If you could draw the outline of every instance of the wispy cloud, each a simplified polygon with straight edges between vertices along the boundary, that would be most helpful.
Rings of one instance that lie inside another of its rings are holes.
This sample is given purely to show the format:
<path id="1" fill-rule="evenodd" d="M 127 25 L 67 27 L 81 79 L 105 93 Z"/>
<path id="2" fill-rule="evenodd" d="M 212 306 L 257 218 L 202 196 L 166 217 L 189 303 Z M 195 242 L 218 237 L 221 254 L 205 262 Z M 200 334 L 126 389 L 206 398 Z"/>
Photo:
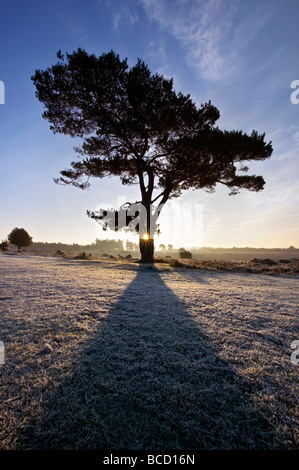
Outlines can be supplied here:
<path id="1" fill-rule="evenodd" d="M 243 52 L 248 45 L 265 26 L 271 15 L 267 9 L 266 4 L 252 8 L 247 16 L 243 16 L 241 9 L 243 4 L 236 0 L 227 1 L 211 0 L 171 0 L 140 0 L 149 18 L 159 24 L 161 28 L 169 33 L 181 44 L 185 51 L 187 63 L 199 73 L 201 78 L 213 81 L 226 80 L 240 72 L 245 68 L 246 61 Z"/>
<path id="2" fill-rule="evenodd" d="M 136 6 L 135 2 L 128 0 L 125 2 L 118 0 L 112 2 L 111 0 L 106 0 L 105 4 L 111 16 L 113 30 L 118 30 L 122 26 L 127 26 L 132 27 L 138 20 L 138 15 Z"/>

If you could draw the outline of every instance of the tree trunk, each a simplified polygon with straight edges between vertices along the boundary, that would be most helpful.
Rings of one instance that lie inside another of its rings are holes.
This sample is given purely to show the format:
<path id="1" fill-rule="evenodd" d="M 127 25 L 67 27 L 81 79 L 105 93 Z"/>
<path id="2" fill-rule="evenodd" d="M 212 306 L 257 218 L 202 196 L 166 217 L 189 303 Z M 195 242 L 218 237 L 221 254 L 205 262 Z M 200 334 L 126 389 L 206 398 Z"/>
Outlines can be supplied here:
<path id="1" fill-rule="evenodd" d="M 148 239 L 140 238 L 139 242 L 139 246 L 141 255 L 141 262 L 148 263 L 153 263 L 154 261 L 154 239 Z"/>

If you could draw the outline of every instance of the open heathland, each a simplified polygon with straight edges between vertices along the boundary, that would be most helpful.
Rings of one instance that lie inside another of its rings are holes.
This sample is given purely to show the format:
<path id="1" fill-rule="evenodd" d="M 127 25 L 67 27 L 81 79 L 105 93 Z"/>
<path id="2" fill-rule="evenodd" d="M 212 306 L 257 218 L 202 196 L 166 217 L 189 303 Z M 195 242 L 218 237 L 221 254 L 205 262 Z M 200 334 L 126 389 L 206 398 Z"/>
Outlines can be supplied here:
<path id="1" fill-rule="evenodd" d="M 274 270 L 277 264 L 252 262 L 251 270 L 239 271 L 211 263 L 196 268 L 184 267 L 183 263 L 203 264 L 204 260 L 184 260 L 144 265 L 128 259 L 91 259 L 0 253 L 0 340 L 4 346 L 5 360 L 0 366 L 0 449 L 128 449 L 133 450 L 232 449 L 299 449 L 298 372 L 297 354 L 290 344 L 299 339 L 298 322 L 298 276 L 294 263 L 291 272 L 263 273 L 261 266 Z M 290 261 L 283 265 L 288 269 Z"/>

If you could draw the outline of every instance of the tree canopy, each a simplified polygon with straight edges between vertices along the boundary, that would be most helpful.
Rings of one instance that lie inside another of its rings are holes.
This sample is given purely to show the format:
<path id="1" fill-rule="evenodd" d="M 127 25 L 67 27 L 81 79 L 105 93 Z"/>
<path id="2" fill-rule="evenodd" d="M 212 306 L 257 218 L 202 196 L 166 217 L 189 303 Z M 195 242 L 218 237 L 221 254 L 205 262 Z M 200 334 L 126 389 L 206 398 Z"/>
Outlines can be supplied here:
<path id="1" fill-rule="evenodd" d="M 230 194 L 236 194 L 243 188 L 252 191 L 261 191 L 266 183 L 261 175 L 247 175 L 249 169 L 245 162 L 264 160 L 272 155 L 272 143 L 265 143 L 265 134 L 260 134 L 255 130 L 249 135 L 240 130 L 234 131 L 222 130 L 215 125 L 220 116 L 218 109 L 209 102 L 197 106 L 190 97 L 174 90 L 173 81 L 158 74 L 152 74 L 146 64 L 139 58 L 133 67 L 129 67 L 127 59 L 123 60 L 113 51 L 98 56 L 79 49 L 71 54 L 57 53 L 58 62 L 44 71 L 36 70 L 32 79 L 36 87 L 36 97 L 46 106 L 42 116 L 49 121 L 53 132 L 83 138 L 82 146 L 75 148 L 79 158 L 70 164 L 70 168 L 61 171 L 61 176 L 54 181 L 58 183 L 70 184 L 82 189 L 88 188 L 92 177 L 118 176 L 124 185 L 138 184 L 140 188 L 140 203 L 148 209 L 153 204 L 162 206 L 167 200 L 180 196 L 183 190 L 198 189 L 214 191 L 218 183 L 228 186 Z"/>
<path id="2" fill-rule="evenodd" d="M 21 250 L 22 247 L 27 247 L 31 245 L 33 243 L 32 238 L 24 228 L 19 228 L 15 227 L 8 236 L 8 241 L 12 244 L 18 247 L 18 250 Z"/>

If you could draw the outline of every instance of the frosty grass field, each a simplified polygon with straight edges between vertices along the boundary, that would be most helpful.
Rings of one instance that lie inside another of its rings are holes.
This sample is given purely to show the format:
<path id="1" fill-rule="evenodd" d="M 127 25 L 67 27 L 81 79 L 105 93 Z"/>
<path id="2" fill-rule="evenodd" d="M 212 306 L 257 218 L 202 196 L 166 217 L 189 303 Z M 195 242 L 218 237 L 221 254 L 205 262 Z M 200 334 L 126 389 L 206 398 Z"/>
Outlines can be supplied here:
<path id="1" fill-rule="evenodd" d="M 298 366 L 291 361 L 291 342 L 299 340 L 298 323 L 298 276 L 271 276 L 242 273 L 184 269 L 158 264 L 154 267 L 121 260 L 84 261 L 50 257 L 0 254 L 0 339 L 5 345 L 5 363 L 1 366 L 0 449 L 165 449 L 298 449 Z"/>

